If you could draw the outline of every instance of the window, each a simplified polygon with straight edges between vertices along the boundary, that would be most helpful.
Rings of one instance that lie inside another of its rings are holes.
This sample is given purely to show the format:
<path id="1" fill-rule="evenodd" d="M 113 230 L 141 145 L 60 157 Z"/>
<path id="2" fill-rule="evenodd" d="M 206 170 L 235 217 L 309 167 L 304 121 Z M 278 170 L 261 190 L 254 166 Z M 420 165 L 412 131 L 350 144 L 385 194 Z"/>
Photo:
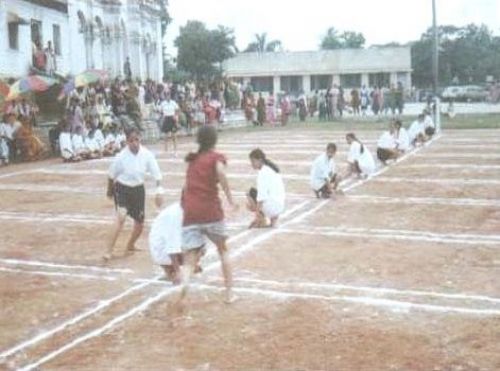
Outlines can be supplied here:
<path id="1" fill-rule="evenodd" d="M 381 87 L 386 87 L 390 86 L 390 74 L 388 73 L 376 73 L 374 74 L 370 74 L 369 77 L 369 85 L 372 87 L 376 86 Z"/>
<path id="2" fill-rule="evenodd" d="M 59 56 L 61 55 L 61 33 L 60 26 L 55 24 L 53 26 L 53 45 L 55 54 Z"/>
<path id="3" fill-rule="evenodd" d="M 259 92 L 269 92 L 273 91 L 273 77 L 252 77 L 251 80 L 251 84 L 253 88 L 254 91 Z"/>
<path id="4" fill-rule="evenodd" d="M 315 91 L 316 90 L 327 90 L 332 84 L 332 75 L 312 75 L 311 78 L 311 90 Z"/>
<path id="5" fill-rule="evenodd" d="M 18 50 L 19 48 L 19 24 L 17 23 L 10 22 L 8 23 L 8 27 L 9 45 L 10 49 Z"/>
<path id="6" fill-rule="evenodd" d="M 31 40 L 33 44 L 38 46 L 43 49 L 42 27 L 42 25 L 41 21 L 39 21 L 32 19 L 31 22 Z"/>
<path id="7" fill-rule="evenodd" d="M 343 74 L 341 75 L 340 76 L 340 85 L 345 88 L 352 88 L 357 87 L 355 88 L 361 87 L 361 74 Z"/>
<path id="8" fill-rule="evenodd" d="M 302 83 L 302 76 L 282 76 L 280 80 L 281 91 L 287 92 L 290 93 L 299 93 L 301 92 L 303 88 Z"/>

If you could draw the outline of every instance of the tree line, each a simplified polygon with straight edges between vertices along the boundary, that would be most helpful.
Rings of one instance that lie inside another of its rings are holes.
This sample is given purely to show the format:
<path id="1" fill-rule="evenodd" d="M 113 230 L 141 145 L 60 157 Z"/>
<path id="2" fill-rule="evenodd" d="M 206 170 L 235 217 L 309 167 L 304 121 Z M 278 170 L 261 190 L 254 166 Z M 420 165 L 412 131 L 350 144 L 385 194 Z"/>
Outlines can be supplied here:
<path id="1" fill-rule="evenodd" d="M 451 25 L 446 25 L 438 27 L 439 41 L 439 56 L 440 60 L 439 71 L 439 85 L 480 83 L 484 83 L 488 76 L 492 76 L 496 79 L 500 79 L 500 36 L 495 36 L 487 26 L 470 24 L 463 27 L 458 27 Z M 175 45 L 178 49 L 177 68 L 183 76 L 188 76 L 198 81 L 209 80 L 222 74 L 222 62 L 240 52 L 237 47 L 233 29 L 222 26 L 212 29 L 207 28 L 205 24 L 199 21 L 188 21 L 186 25 L 180 28 L 180 33 L 175 41 Z M 403 45 L 393 42 L 382 45 L 375 45 L 371 47 L 384 47 L 411 46 L 411 56 L 413 72 L 413 82 L 418 87 L 429 87 L 432 83 L 432 51 L 433 35 L 431 27 L 422 34 L 420 39 Z M 352 31 L 340 31 L 332 27 L 327 30 L 318 47 L 322 50 L 331 50 L 349 48 L 364 48 L 366 41 L 363 33 Z M 250 42 L 243 52 L 279 52 L 284 50 L 284 46 L 280 40 L 269 40 L 267 33 L 255 34 L 255 40 Z"/>

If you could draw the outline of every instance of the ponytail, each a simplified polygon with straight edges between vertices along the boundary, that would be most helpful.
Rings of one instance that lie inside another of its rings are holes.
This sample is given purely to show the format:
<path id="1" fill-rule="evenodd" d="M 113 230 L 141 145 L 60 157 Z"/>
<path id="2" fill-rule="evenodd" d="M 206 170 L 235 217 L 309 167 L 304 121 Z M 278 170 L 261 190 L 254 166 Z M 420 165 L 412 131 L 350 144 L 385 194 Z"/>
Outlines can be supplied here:
<path id="1" fill-rule="evenodd" d="M 257 149 L 252 150 L 249 156 L 252 159 L 260 160 L 265 165 L 269 167 L 278 174 L 280 171 L 279 167 L 272 161 L 267 158 L 265 154 L 261 149 L 257 148 Z"/>
<path id="2" fill-rule="evenodd" d="M 360 145 L 360 154 L 363 154 L 365 149 L 363 143 L 356 137 L 354 133 L 348 133 L 346 136 L 346 138 L 350 138 L 350 139 L 359 143 Z"/>
<path id="3" fill-rule="evenodd" d="M 198 156 L 204 152 L 208 152 L 214 148 L 217 141 L 217 132 L 215 128 L 207 125 L 202 127 L 198 130 L 197 137 L 197 141 L 199 145 L 199 148 L 197 152 L 191 152 L 185 157 L 185 161 L 188 163 L 195 161 Z"/>

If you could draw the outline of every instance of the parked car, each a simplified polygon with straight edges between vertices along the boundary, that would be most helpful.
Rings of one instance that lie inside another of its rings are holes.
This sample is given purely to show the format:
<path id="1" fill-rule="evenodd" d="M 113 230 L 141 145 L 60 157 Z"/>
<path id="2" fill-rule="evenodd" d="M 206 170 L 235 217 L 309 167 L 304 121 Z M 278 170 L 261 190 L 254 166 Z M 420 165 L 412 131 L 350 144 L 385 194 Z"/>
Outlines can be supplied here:
<path id="1" fill-rule="evenodd" d="M 488 92 L 483 87 L 475 85 L 469 85 L 465 86 L 452 86 L 448 87 L 443 91 L 442 96 L 442 100 L 445 101 L 474 102 L 481 102 L 486 100 L 488 96 Z"/>

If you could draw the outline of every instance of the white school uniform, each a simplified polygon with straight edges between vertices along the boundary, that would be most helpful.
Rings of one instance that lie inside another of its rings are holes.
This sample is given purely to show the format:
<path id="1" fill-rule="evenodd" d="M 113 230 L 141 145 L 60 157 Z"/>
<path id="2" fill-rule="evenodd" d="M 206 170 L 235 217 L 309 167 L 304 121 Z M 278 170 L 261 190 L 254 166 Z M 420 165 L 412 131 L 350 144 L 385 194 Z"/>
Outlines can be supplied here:
<path id="1" fill-rule="evenodd" d="M 152 259 L 157 265 L 171 265 L 172 263 L 170 256 L 172 254 L 182 253 L 182 236 L 183 210 L 180 203 L 174 203 L 163 210 L 154 220 L 152 224 L 149 236 L 149 247 Z"/>
<path id="2" fill-rule="evenodd" d="M 378 148 L 391 150 L 395 149 L 397 145 L 395 137 L 388 131 L 387 131 L 382 134 L 378 140 L 377 145 Z"/>
<path id="3" fill-rule="evenodd" d="M 109 132 L 105 138 L 104 143 L 105 147 L 113 146 L 112 147 L 114 148 L 115 146 L 116 138 L 114 134 L 110 133 Z"/>
<path id="4" fill-rule="evenodd" d="M 8 129 L 8 125 L 4 123 L 0 123 L 0 159 L 9 160 L 9 148 L 7 140 L 11 138 L 9 138 Z"/>
<path id="5" fill-rule="evenodd" d="M 431 115 L 426 115 L 424 121 L 424 130 L 428 128 L 435 128 L 435 126 L 432 118 Z"/>
<path id="6" fill-rule="evenodd" d="M 369 175 L 375 172 L 376 167 L 375 166 L 375 162 L 370 152 L 366 146 L 362 146 L 364 147 L 363 153 L 361 153 L 361 145 L 358 141 L 353 141 L 350 146 L 348 158 L 348 162 L 352 164 L 357 161 L 360 169 L 363 174 Z"/>
<path id="7" fill-rule="evenodd" d="M 312 165 L 310 176 L 310 182 L 311 188 L 315 191 L 319 191 L 326 183 L 330 181 L 331 177 L 336 171 L 336 167 L 335 162 L 333 158 L 328 158 L 327 154 L 323 153 L 317 157 L 314 161 Z"/>
<path id="8" fill-rule="evenodd" d="M 100 129 L 96 129 L 94 133 L 93 139 L 95 140 L 99 150 L 101 151 L 104 149 L 105 143 L 105 139 L 101 130 Z"/>
<path id="9" fill-rule="evenodd" d="M 69 132 L 61 132 L 59 136 L 59 144 L 61 155 L 63 158 L 67 160 L 71 158 L 75 155 L 75 152 L 73 146 L 71 135 Z"/>
<path id="10" fill-rule="evenodd" d="M 162 181 L 162 175 L 154 154 L 142 145 L 137 154 L 132 153 L 127 145 L 115 158 L 109 170 L 109 178 L 123 185 L 130 187 L 136 187 L 144 184 L 146 174 L 150 174 L 156 181 Z"/>
<path id="11" fill-rule="evenodd" d="M 126 142 L 126 137 L 124 133 L 120 133 L 116 135 L 115 143 L 115 147 L 118 151 L 119 150 L 122 148 L 122 144 Z"/>
<path id="12" fill-rule="evenodd" d="M 397 149 L 401 151 L 408 151 L 410 147 L 410 139 L 407 130 L 404 128 L 400 128 L 399 133 L 396 139 Z"/>
<path id="13" fill-rule="evenodd" d="M 425 127 L 424 122 L 420 122 L 416 119 L 411 125 L 408 132 L 410 143 L 412 143 L 416 140 L 419 135 L 424 135 L 425 133 Z"/>
<path id="14" fill-rule="evenodd" d="M 88 136 L 84 139 L 84 143 L 87 150 L 91 152 L 99 151 L 99 145 L 98 145 L 96 140 L 95 139 Z"/>
<path id="15" fill-rule="evenodd" d="M 263 165 L 261 169 L 259 170 L 257 178 L 257 202 L 262 202 L 262 210 L 265 216 L 269 218 L 274 218 L 280 215 L 284 211 L 285 205 L 285 187 L 281 175 L 273 170 L 268 165 Z"/>
<path id="16" fill-rule="evenodd" d="M 83 136 L 79 134 L 73 134 L 71 138 L 72 142 L 73 149 L 76 154 L 80 154 L 81 153 L 86 152 L 86 147 L 84 141 Z"/>

